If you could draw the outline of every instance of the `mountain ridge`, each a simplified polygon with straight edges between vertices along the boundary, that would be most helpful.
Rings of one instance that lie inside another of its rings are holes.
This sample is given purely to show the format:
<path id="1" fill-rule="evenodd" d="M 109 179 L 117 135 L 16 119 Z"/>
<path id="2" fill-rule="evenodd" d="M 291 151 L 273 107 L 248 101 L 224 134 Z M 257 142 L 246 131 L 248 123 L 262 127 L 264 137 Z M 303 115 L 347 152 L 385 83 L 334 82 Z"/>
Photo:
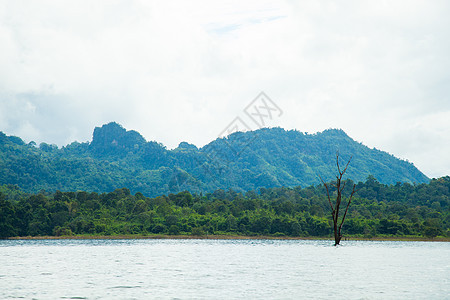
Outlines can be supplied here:
<path id="1" fill-rule="evenodd" d="M 386 152 L 368 147 L 355 141 L 341 129 L 329 129 L 313 134 L 279 128 L 262 128 L 255 131 L 243 132 L 236 132 L 224 138 L 218 138 L 200 148 L 187 142 L 181 142 L 175 149 L 169 150 L 162 144 L 154 141 L 146 141 L 144 137 L 134 130 L 127 130 L 117 123 L 112 122 L 94 129 L 92 141 L 83 143 L 74 142 L 60 148 L 42 142 L 37 148 L 32 143 L 26 144 L 19 138 L 0 133 L 0 184 L 17 184 L 26 191 L 83 190 L 101 192 L 106 192 L 122 187 L 127 187 L 134 192 L 140 192 L 152 196 L 187 190 L 194 192 L 208 192 L 219 188 L 246 191 L 265 187 L 290 186 L 307 186 L 320 183 L 318 175 L 327 180 L 333 180 L 335 171 L 335 156 L 337 150 L 343 161 L 352 158 L 347 177 L 355 181 L 363 181 L 371 175 L 378 179 L 381 183 L 392 184 L 397 182 L 424 183 L 430 180 L 411 163 L 397 158 Z"/>

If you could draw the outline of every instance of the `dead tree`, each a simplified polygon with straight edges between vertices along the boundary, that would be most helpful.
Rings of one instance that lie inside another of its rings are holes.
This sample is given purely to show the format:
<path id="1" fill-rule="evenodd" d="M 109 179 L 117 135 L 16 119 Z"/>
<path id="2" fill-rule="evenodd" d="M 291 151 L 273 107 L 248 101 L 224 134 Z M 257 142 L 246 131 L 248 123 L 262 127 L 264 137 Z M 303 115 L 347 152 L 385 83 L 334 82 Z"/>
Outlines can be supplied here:
<path id="1" fill-rule="evenodd" d="M 356 185 L 354 184 L 351 194 L 348 200 L 346 208 L 342 218 L 340 220 L 339 217 L 340 208 L 342 197 L 342 193 L 345 188 L 346 182 L 342 180 L 343 176 L 345 173 L 349 165 L 352 158 L 351 157 L 342 171 L 339 163 L 339 155 L 337 152 L 336 157 L 336 162 L 338 171 L 338 175 L 336 175 L 336 181 L 330 183 L 336 190 L 336 199 L 334 205 L 333 204 L 330 196 L 330 192 L 328 184 L 323 181 L 321 177 L 320 178 L 326 190 L 329 203 L 331 208 L 333 223 L 334 234 L 335 242 L 335 246 L 339 245 L 342 237 L 341 230 L 345 220 L 352 198 L 355 192 Z"/>

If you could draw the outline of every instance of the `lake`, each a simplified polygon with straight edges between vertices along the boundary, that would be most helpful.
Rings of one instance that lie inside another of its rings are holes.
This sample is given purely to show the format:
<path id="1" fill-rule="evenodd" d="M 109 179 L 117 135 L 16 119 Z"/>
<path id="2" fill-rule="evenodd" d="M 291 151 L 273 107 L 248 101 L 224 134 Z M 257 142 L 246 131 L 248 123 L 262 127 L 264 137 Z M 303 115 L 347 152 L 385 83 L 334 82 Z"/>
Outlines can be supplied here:
<path id="1" fill-rule="evenodd" d="M 343 241 L 342 246 L 334 247 L 330 241 L 280 240 L 0 240 L 0 299 L 154 299 L 363 299 L 450 299 L 450 243 L 440 242 L 407 242 Z"/>

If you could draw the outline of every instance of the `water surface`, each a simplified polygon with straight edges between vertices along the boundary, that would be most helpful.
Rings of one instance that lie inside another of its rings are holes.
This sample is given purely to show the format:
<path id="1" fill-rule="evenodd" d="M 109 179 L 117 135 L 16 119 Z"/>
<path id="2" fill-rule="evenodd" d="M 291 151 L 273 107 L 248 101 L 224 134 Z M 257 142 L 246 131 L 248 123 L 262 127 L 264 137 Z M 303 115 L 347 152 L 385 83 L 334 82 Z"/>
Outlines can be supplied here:
<path id="1" fill-rule="evenodd" d="M 151 298 L 166 299 L 330 299 L 450 299 L 450 244 L 437 242 L 385 242 L 349 241 L 338 247 L 333 247 L 331 241 L 235 240 L 5 240 L 0 242 L 0 299 L 147 299 Z"/>

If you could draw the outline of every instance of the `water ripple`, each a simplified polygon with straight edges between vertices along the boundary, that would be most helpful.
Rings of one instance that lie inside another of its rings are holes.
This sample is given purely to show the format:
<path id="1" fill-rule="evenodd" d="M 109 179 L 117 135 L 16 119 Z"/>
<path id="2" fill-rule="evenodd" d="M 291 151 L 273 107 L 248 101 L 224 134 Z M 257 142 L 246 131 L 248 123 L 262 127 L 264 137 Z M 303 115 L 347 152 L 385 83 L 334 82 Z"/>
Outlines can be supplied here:
<path id="1" fill-rule="evenodd" d="M 335 288 L 339 285 L 339 297 L 351 299 L 408 299 L 413 298 L 434 299 L 447 298 L 450 293 L 450 266 L 448 262 L 450 255 L 450 243 L 398 242 L 376 242 L 346 241 L 342 247 L 334 247 L 329 241 L 265 240 L 63 240 L 51 241 L 0 241 L 0 263 L 1 269 L 0 284 L 9 289 L 0 289 L 0 299 L 14 298 L 39 299 L 104 299 L 117 298 L 121 299 L 176 298 L 190 299 L 299 298 L 326 299 L 335 295 Z"/>

